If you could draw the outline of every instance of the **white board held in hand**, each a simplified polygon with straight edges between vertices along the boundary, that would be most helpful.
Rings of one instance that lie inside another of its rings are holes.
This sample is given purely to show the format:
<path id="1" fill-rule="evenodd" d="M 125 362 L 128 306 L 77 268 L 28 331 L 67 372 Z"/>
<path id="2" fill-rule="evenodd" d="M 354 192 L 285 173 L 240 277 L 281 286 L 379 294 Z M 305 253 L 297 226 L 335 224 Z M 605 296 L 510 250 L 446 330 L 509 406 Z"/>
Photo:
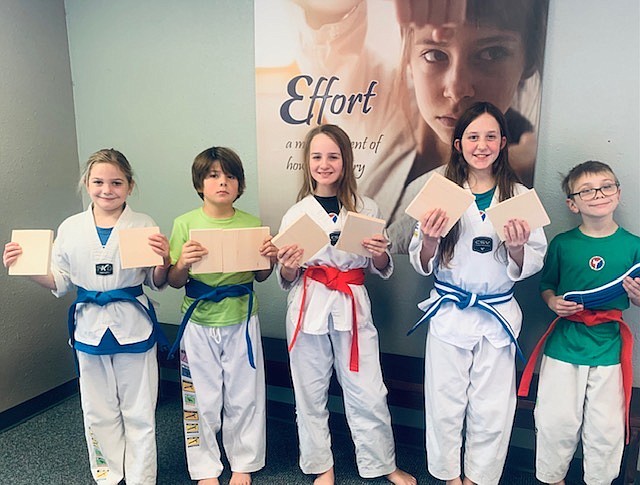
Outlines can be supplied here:
<path id="1" fill-rule="evenodd" d="M 159 226 L 151 227 L 124 228 L 118 230 L 121 265 L 122 269 L 139 268 L 158 266 L 163 264 L 163 258 L 153 250 L 149 243 L 148 237 L 159 233 Z"/>
<path id="2" fill-rule="evenodd" d="M 443 210 L 449 219 L 444 229 L 442 236 L 445 236 L 475 200 L 475 198 L 471 192 L 462 188 L 452 181 L 438 173 L 434 172 L 420 191 L 406 208 L 405 213 L 418 221 L 430 210 L 439 208 Z"/>
<path id="3" fill-rule="evenodd" d="M 16 242 L 22 247 L 22 253 L 14 263 L 8 270 L 9 275 L 33 276 L 40 275 L 47 275 L 50 269 L 52 245 L 53 243 L 53 230 L 12 230 L 11 242 Z"/>
<path id="4" fill-rule="evenodd" d="M 279 249 L 285 246 L 295 245 L 304 250 L 301 264 L 304 264 L 329 243 L 329 237 L 323 229 L 310 217 L 306 214 L 303 214 L 272 239 L 272 243 Z"/>
<path id="5" fill-rule="evenodd" d="M 368 239 L 377 234 L 382 234 L 386 224 L 386 220 L 371 217 L 353 212 L 348 212 L 338 241 L 335 247 L 340 250 L 366 257 L 372 257 L 371 253 L 361 245 L 364 239 Z"/>
<path id="6" fill-rule="evenodd" d="M 550 220 L 535 190 L 535 188 L 523 193 L 510 198 L 486 209 L 486 214 L 491 222 L 501 241 L 505 241 L 504 226 L 510 219 L 521 219 L 527 221 L 531 231 L 550 224 Z"/>

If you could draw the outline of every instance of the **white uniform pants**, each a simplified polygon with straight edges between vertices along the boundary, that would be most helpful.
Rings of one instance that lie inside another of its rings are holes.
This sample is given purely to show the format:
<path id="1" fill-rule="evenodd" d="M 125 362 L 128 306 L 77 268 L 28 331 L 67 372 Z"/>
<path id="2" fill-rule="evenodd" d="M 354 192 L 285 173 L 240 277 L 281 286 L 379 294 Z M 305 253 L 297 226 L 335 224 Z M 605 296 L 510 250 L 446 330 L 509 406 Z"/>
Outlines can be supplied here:
<path id="1" fill-rule="evenodd" d="M 216 435 L 222 427 L 222 441 L 232 471 L 248 473 L 264 468 L 266 447 L 266 397 L 263 353 L 258 317 L 253 315 L 249 324 L 256 369 L 251 368 L 248 359 L 245 332 L 246 322 L 223 327 L 207 327 L 188 321 L 181 343 L 181 376 L 185 441 L 187 459 L 190 476 L 194 480 L 217 477 L 222 473 L 223 467 Z"/>
<path id="2" fill-rule="evenodd" d="M 124 477 L 128 485 L 151 485 L 156 483 L 157 463 L 155 432 L 155 412 L 158 390 L 158 366 L 155 347 L 144 353 L 123 353 L 108 355 L 92 355 L 77 351 L 80 376 L 80 392 L 91 470 L 94 480 L 101 485 L 118 484 Z"/>
<path id="3" fill-rule="evenodd" d="M 536 454 L 536 477 L 542 482 L 553 483 L 564 479 L 581 437 L 582 438 L 584 477 L 586 485 L 610 484 L 619 475 L 623 451 L 625 431 L 624 395 L 620 365 L 590 367 L 563 362 L 543 355 L 541 367 L 536 406 L 534 412 L 537 433 Z"/>
<path id="4" fill-rule="evenodd" d="M 328 334 L 314 335 L 300 332 L 290 355 L 290 362 L 295 398 L 300 451 L 300 469 L 307 474 L 321 474 L 334 465 L 329 427 L 328 392 L 333 369 L 342 388 L 346 417 L 354 443 L 358 470 L 361 477 L 372 478 L 389 474 L 396 469 L 394 441 L 390 416 L 386 400 L 387 390 L 383 382 L 379 358 L 378 332 L 370 321 L 359 328 L 359 372 L 349 371 L 351 340 L 351 332 L 335 331 L 330 320 Z M 290 341 L 292 328 L 288 328 Z"/>
<path id="5" fill-rule="evenodd" d="M 516 404 L 514 346 L 495 348 L 483 337 L 471 351 L 443 342 L 428 332 L 426 344 L 425 367 L 425 400 L 426 442 L 428 469 L 432 476 L 442 480 L 449 480 L 461 476 L 460 461 L 464 435 L 464 475 L 479 485 L 497 484 L 502 473 L 511 433 Z"/>

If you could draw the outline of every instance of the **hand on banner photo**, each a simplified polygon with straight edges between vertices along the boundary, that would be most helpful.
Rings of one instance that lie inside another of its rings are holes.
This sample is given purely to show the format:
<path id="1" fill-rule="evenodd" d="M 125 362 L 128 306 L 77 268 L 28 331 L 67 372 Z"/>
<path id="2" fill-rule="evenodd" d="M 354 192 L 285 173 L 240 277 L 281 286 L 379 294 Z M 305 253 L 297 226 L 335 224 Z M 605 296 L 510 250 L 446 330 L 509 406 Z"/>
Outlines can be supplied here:
<path id="1" fill-rule="evenodd" d="M 432 40 L 438 43 L 443 42 L 451 38 L 454 34 L 453 26 L 464 23 L 466 12 L 466 0 L 395 0 L 396 14 L 400 25 L 413 24 L 418 27 L 422 27 L 428 25 L 433 27 L 432 36 Z"/>

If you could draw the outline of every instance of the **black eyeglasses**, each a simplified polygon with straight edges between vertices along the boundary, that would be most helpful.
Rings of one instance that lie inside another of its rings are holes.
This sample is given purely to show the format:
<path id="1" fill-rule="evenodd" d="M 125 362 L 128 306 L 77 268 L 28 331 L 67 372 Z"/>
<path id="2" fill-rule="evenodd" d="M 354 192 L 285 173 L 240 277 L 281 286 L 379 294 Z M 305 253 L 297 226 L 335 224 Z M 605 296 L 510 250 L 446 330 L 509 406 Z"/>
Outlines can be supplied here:
<path id="1" fill-rule="evenodd" d="M 612 184 L 608 184 L 598 188 L 591 188 L 582 190 L 574 193 L 568 194 L 568 197 L 573 197 L 577 195 L 584 201 L 590 201 L 595 199 L 599 190 L 603 196 L 607 197 L 615 195 L 619 190 L 619 182 Z"/>

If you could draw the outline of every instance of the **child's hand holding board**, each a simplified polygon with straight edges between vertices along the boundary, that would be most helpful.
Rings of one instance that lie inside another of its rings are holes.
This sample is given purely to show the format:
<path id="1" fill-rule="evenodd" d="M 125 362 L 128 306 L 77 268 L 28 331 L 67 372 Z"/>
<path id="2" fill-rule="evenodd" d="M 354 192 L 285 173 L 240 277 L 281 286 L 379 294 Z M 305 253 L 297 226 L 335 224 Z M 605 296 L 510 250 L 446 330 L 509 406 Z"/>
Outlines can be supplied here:
<path id="1" fill-rule="evenodd" d="M 468 208 L 475 200 L 472 193 L 464 189 L 445 177 L 436 172 L 434 172 L 417 195 L 407 207 L 405 213 L 420 222 L 424 215 L 429 211 L 435 209 L 442 209 L 446 214 L 449 220 L 443 231 L 442 236 L 446 235 Z"/>
<path id="2" fill-rule="evenodd" d="M 338 241 L 335 247 L 340 250 L 366 257 L 372 257 L 372 255 L 361 243 L 366 239 L 370 239 L 375 235 L 382 234 L 386 224 L 386 220 L 371 217 L 353 212 L 348 212 Z"/>
<path id="3" fill-rule="evenodd" d="M 300 264 L 304 264 L 329 243 L 329 237 L 321 227 L 310 217 L 306 214 L 302 214 L 300 217 L 273 238 L 272 242 L 277 248 L 281 248 L 285 246 L 296 245 L 303 250 L 303 255 Z"/>
<path id="4" fill-rule="evenodd" d="M 12 235 L 11 242 L 19 244 L 23 253 L 9 266 L 8 273 L 10 275 L 36 276 L 47 275 L 50 269 L 51 256 L 51 252 L 53 241 L 53 230 L 13 230 Z"/>
<path id="5" fill-rule="evenodd" d="M 118 230 L 121 265 L 123 269 L 159 266 L 163 264 L 163 257 L 155 252 L 149 242 L 149 237 L 159 233 L 159 227 L 147 227 L 125 228 Z"/>
<path id="6" fill-rule="evenodd" d="M 198 262 L 193 264 L 191 268 L 191 274 L 243 272 L 270 269 L 270 258 L 260 255 L 260 248 L 270 233 L 269 227 L 257 227 L 255 228 L 223 229 L 190 229 L 190 239 L 198 242 L 209 252 Z"/>
<path id="7" fill-rule="evenodd" d="M 510 198 L 486 209 L 486 213 L 501 241 L 505 241 L 504 227 L 507 222 L 512 219 L 519 219 L 524 220 L 529 224 L 530 231 L 550 224 L 550 220 L 535 190 L 535 188 L 523 193 Z"/>

